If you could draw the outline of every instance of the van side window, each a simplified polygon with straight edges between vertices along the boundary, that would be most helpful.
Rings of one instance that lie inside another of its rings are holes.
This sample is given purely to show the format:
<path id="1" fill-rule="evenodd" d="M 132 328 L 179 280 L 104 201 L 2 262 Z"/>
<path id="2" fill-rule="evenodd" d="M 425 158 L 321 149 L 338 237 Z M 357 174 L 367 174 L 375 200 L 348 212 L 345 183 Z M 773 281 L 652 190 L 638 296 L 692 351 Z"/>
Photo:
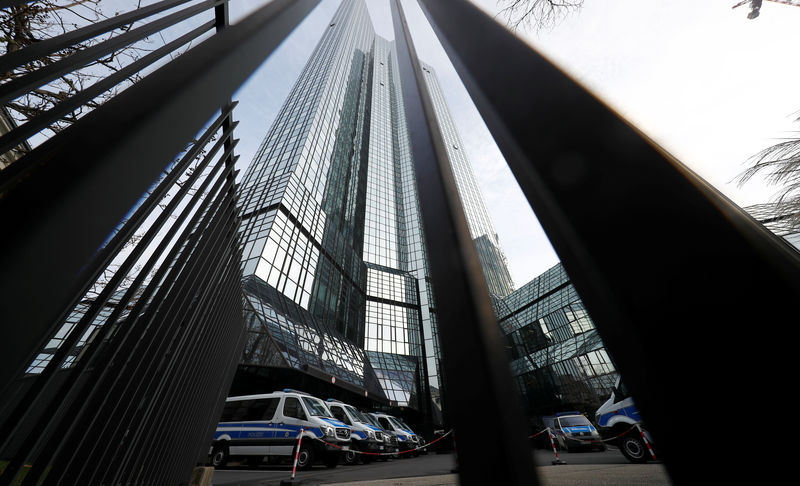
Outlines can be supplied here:
<path id="1" fill-rule="evenodd" d="M 254 402 L 254 400 L 244 400 L 242 401 L 235 401 L 226 403 L 221 417 L 219 422 L 234 422 L 247 420 L 248 411 L 250 407 Z"/>
<path id="2" fill-rule="evenodd" d="M 249 408 L 254 404 L 254 400 L 244 400 L 239 402 L 239 406 L 234 412 L 231 421 L 240 421 L 247 420 L 247 416 Z"/>
<path id="3" fill-rule="evenodd" d="M 226 402 L 221 416 L 220 418 L 220 422 L 230 422 L 233 416 L 235 411 L 239 408 L 240 403 L 237 401 L 233 402 Z"/>
<path id="4" fill-rule="evenodd" d="M 286 397 L 284 404 L 283 413 L 284 417 L 291 417 L 296 418 L 302 420 L 307 420 L 306 415 L 299 400 L 294 397 Z"/>
<path id="5" fill-rule="evenodd" d="M 335 406 L 330 407 L 332 413 L 337 420 L 339 420 L 347 425 L 352 425 L 351 421 L 350 421 L 345 412 L 341 407 Z"/>
<path id="6" fill-rule="evenodd" d="M 378 419 L 380 423 L 382 428 L 385 430 L 391 431 L 394 430 L 387 419 L 384 417 L 378 417 Z"/>
<path id="7" fill-rule="evenodd" d="M 271 421 L 274 417 L 281 399 L 278 397 L 267 399 L 268 403 L 261 420 L 266 420 Z"/>
<path id="8" fill-rule="evenodd" d="M 269 398 L 253 400 L 247 411 L 247 414 L 244 420 L 249 421 L 271 420 L 273 417 L 279 402 L 279 398 Z"/>

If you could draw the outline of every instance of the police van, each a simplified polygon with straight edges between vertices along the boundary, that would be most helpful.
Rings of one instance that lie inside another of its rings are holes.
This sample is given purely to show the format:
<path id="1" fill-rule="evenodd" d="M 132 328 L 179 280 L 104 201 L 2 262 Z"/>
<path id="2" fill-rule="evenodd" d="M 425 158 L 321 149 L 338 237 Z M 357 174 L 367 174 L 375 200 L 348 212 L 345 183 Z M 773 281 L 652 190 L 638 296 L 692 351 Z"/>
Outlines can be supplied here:
<path id="1" fill-rule="evenodd" d="M 605 450 L 606 447 L 598 432 L 588 419 L 577 411 L 571 412 L 562 412 L 558 413 L 554 416 L 543 417 L 544 425 L 549 428 L 553 436 L 555 442 L 560 448 L 565 449 L 570 452 L 586 448 Z"/>
<path id="2" fill-rule="evenodd" d="M 362 412 L 363 416 L 369 421 L 369 423 L 382 432 L 384 440 L 384 449 L 387 454 L 391 454 L 391 457 L 396 457 L 397 452 L 399 451 L 397 434 L 391 431 L 384 429 L 379 421 L 373 414 Z M 390 457 L 387 455 L 381 455 L 380 458 L 383 461 L 387 461 Z"/>
<path id="3" fill-rule="evenodd" d="M 316 462 L 321 462 L 329 468 L 336 467 L 343 451 L 347 450 L 351 442 L 351 430 L 346 424 L 334 419 L 323 401 L 307 393 L 289 389 L 266 394 L 232 397 L 226 399 L 225 407 L 215 433 L 210 452 L 212 466 L 224 467 L 230 458 L 242 458 L 252 465 L 260 464 L 266 457 L 271 463 L 283 459 L 293 459 L 301 431 L 303 435 L 298 456 L 298 468 L 306 469 Z"/>
<path id="4" fill-rule="evenodd" d="M 384 413 L 374 412 L 370 414 L 380 423 L 382 429 L 394 433 L 398 441 L 398 447 L 401 452 L 416 449 L 420 444 L 420 440 L 407 426 L 403 425 L 394 417 Z M 413 455 L 419 455 L 418 451 Z"/>
<path id="5" fill-rule="evenodd" d="M 619 436 L 617 443 L 623 455 L 632 463 L 643 463 L 648 461 L 651 456 L 641 435 L 643 432 L 652 445 L 652 438 L 642 422 L 638 409 L 624 384 L 618 378 L 609 398 L 596 412 L 596 423 L 605 434 L 614 437 Z M 640 434 L 637 425 L 643 429 Z"/>
<path id="6" fill-rule="evenodd" d="M 412 440 L 416 443 L 416 447 L 421 447 L 425 445 L 425 441 L 423 437 L 415 433 L 408 424 L 399 418 L 394 417 L 397 422 L 402 426 L 404 430 L 412 434 Z M 420 449 L 418 453 L 427 454 L 426 449 Z"/>
<path id="7" fill-rule="evenodd" d="M 360 461 L 367 463 L 377 456 L 366 454 L 358 454 L 357 451 L 362 451 L 374 453 L 381 453 L 385 452 L 384 438 L 381 429 L 371 424 L 367 418 L 353 406 L 344 403 L 338 400 L 329 399 L 325 402 L 334 418 L 347 425 L 351 428 L 351 443 L 350 448 L 344 455 L 344 462 L 347 464 L 355 464 Z"/>

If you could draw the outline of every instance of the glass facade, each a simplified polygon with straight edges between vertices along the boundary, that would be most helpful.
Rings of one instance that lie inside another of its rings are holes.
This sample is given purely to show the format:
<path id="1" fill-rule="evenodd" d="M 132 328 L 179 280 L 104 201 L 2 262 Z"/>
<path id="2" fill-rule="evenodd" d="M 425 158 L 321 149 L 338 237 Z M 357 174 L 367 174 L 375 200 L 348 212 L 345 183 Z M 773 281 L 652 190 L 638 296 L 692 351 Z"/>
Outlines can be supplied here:
<path id="1" fill-rule="evenodd" d="M 581 410 L 593 416 L 594 412 L 608 397 L 618 375 L 592 321 L 562 265 L 558 264 L 505 298 L 495 298 L 493 302 L 510 356 L 513 376 L 529 416 L 534 417 L 567 410 Z"/>
<path id="2" fill-rule="evenodd" d="M 241 364 L 259 366 L 314 367 L 400 405 L 429 410 L 435 421 L 440 415 L 440 360 L 434 298 L 428 277 L 427 260 L 415 176 L 394 43 L 376 36 L 364 0 L 344 0 L 326 29 L 242 179 L 240 186 L 246 312 L 250 333 Z M 446 142 L 464 207 L 491 293 L 503 297 L 514 289 L 499 242 L 433 69 L 423 65 L 435 106 L 437 120 Z"/>
<path id="3" fill-rule="evenodd" d="M 427 407 L 428 379 L 438 388 L 438 365 L 429 286 L 425 284 L 427 273 L 414 174 L 400 92 L 398 68 L 393 43 L 375 35 L 364 1 L 345 0 L 336 12 L 243 177 L 240 187 L 245 288 L 245 307 L 250 333 L 242 364 L 317 369 L 361 387 L 371 395 L 420 409 Z"/>
<path id="4" fill-rule="evenodd" d="M 467 221 L 478 255 L 489 290 L 493 294 L 502 297 L 509 295 L 514 289 L 514 284 L 507 266 L 507 261 L 482 196 L 464 147 L 448 108 L 440 85 L 432 67 L 423 63 L 422 68 L 433 104 L 438 124 L 443 138 Z"/>

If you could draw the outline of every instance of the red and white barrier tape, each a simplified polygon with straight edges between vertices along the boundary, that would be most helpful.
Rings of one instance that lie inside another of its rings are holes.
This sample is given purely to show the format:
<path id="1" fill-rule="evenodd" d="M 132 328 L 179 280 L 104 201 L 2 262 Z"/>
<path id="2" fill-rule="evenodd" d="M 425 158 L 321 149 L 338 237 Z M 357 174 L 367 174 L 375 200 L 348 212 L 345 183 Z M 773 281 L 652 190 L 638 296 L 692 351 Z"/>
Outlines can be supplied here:
<path id="1" fill-rule="evenodd" d="M 452 428 L 451 430 L 434 440 L 422 446 L 412 449 L 402 451 L 383 453 L 379 453 L 362 451 L 353 449 L 348 449 L 348 452 L 352 452 L 357 454 L 368 455 L 380 456 L 385 455 L 389 455 L 402 454 L 412 452 L 423 449 L 441 440 L 451 433 L 453 432 Z M 313 438 L 325 444 L 339 449 L 343 449 L 343 447 L 335 444 L 330 443 L 318 437 Z"/>
<path id="2" fill-rule="evenodd" d="M 653 460 L 657 460 L 654 452 L 642 429 L 639 425 L 640 424 L 635 424 L 635 426 L 639 431 L 644 442 L 648 449 Z"/>
<path id="3" fill-rule="evenodd" d="M 297 465 L 300 452 L 303 433 L 305 429 L 301 428 L 298 435 L 298 441 L 292 471 L 291 480 L 295 479 Z"/>
<path id="4" fill-rule="evenodd" d="M 606 439 L 599 439 L 603 442 L 608 442 L 613 441 L 627 434 L 638 425 L 635 424 L 624 432 L 614 437 Z M 597 441 L 597 439 L 586 439 L 578 437 L 574 437 L 570 436 L 569 438 L 575 440 L 586 441 L 588 442 Z M 528 436 L 528 439 L 536 437 L 540 435 L 549 430 L 550 429 L 545 429 L 532 435 Z"/>
<path id="5" fill-rule="evenodd" d="M 541 434 L 548 430 L 549 429 L 545 429 L 541 431 L 532 435 L 528 436 L 529 439 L 532 438 L 536 437 Z"/>
<path id="6" fill-rule="evenodd" d="M 606 439 L 600 439 L 601 442 L 608 442 L 613 441 L 630 433 L 635 428 L 637 429 L 653 460 L 657 460 L 656 455 L 650 443 L 647 439 L 640 425 L 638 423 L 633 425 L 625 431 L 613 437 Z M 549 433 L 551 444 L 553 447 L 556 459 L 558 462 L 558 454 L 553 439 L 553 434 Z M 578 437 L 569 437 L 570 439 L 588 442 L 594 442 L 598 439 L 585 439 Z M 537 433 L 527 437 L 530 439 L 540 435 L 546 431 L 549 432 L 549 427 Z"/>
<path id="7" fill-rule="evenodd" d="M 564 462 L 559 459 L 557 449 L 554 442 L 554 437 L 552 433 L 550 432 L 550 428 L 548 427 L 547 429 L 548 435 L 550 439 L 551 445 L 553 449 L 555 457 L 555 460 L 552 462 L 554 465 L 559 464 L 565 464 Z"/>

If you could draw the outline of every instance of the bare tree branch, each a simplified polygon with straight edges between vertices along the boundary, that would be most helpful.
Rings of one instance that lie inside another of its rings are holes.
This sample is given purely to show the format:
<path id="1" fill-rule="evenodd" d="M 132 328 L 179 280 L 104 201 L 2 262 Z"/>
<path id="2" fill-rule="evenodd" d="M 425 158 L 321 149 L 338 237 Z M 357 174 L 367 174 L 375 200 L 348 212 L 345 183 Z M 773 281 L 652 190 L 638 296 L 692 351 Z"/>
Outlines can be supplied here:
<path id="1" fill-rule="evenodd" d="M 108 18 L 101 9 L 101 0 L 39 0 L 0 10 L 0 54 L 16 51 L 43 40 L 72 31 L 82 26 Z M 119 49 L 49 83 L 7 104 L 8 114 L 18 123 L 23 123 L 47 111 L 112 73 L 138 59 L 148 51 L 144 46 L 149 40 L 141 42 Z M 4 73 L 0 73 L 0 84 L 21 77 L 130 30 L 131 25 L 126 25 L 106 34 L 73 45 Z M 136 75 L 112 89 L 102 94 L 82 107 L 54 122 L 47 130 L 51 133 L 57 133 L 76 121 L 81 115 L 100 105 L 140 78 Z M 139 8 L 141 0 L 131 0 L 131 8 Z"/>
<path id="2" fill-rule="evenodd" d="M 497 16 L 506 18 L 506 24 L 510 29 L 515 31 L 521 29 L 526 30 L 532 28 L 536 30 L 551 27 L 571 12 L 580 9 L 583 5 L 583 0 L 498 0 L 498 5 L 502 7 Z"/>

